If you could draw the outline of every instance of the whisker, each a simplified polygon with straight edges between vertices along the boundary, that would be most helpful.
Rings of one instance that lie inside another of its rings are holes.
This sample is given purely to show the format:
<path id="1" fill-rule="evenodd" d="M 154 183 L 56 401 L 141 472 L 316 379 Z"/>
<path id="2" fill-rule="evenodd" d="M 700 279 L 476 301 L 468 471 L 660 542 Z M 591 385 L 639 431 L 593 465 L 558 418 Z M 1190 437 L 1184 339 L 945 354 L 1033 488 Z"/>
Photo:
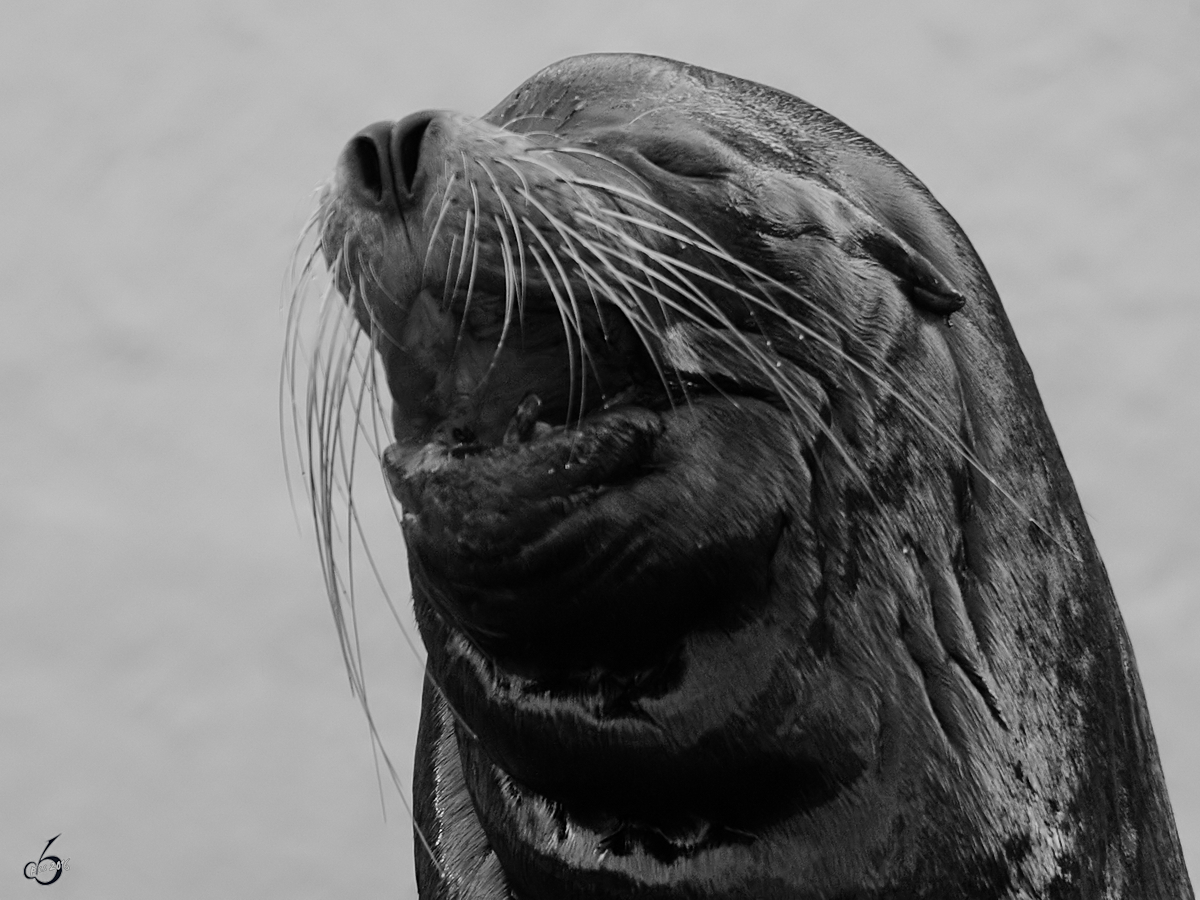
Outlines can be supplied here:
<path id="1" fill-rule="evenodd" d="M 467 255 L 468 249 L 472 242 L 473 231 L 472 227 L 477 211 L 472 208 L 465 211 L 462 241 L 462 247 L 460 253 L 458 271 L 454 281 L 454 286 L 448 296 L 450 300 L 459 295 L 461 283 L 464 276 L 467 263 Z"/>
<path id="2" fill-rule="evenodd" d="M 576 365 L 576 348 L 570 337 L 574 325 L 570 320 L 568 305 L 563 299 L 538 248 L 532 244 L 529 249 L 543 276 L 551 292 L 562 323 L 568 351 L 568 360 L 569 378 L 568 397 L 574 397 Z M 524 223 L 529 232 L 543 244 L 549 253 L 548 243 L 526 217 Z M 567 419 L 570 417 L 570 408 L 568 403 Z M 569 283 L 564 286 L 570 291 Z"/>
<path id="3" fill-rule="evenodd" d="M 796 386 L 793 379 L 783 378 L 778 371 L 783 361 L 770 357 L 729 321 L 722 311 L 689 280 L 676 272 L 672 280 L 634 256 L 626 255 L 620 260 L 641 271 L 654 282 L 658 282 L 689 299 L 716 320 L 720 327 L 715 328 L 686 305 L 670 299 L 653 285 L 651 289 L 664 311 L 668 307 L 706 330 L 733 350 L 755 361 L 759 369 L 795 415 L 807 414 L 805 419 L 813 422 L 823 433 L 864 488 L 873 496 L 868 479 L 855 462 L 848 449 L 814 411 L 804 394 Z M 632 243 L 639 251 L 663 265 L 663 257 L 625 234 L 617 232 L 617 236 Z M 598 249 L 592 246 L 592 252 L 608 253 L 608 248 Z"/>
<path id="4" fill-rule="evenodd" d="M 527 200 L 533 205 L 540 206 L 539 210 L 563 237 L 566 244 L 573 252 L 573 256 L 589 284 L 589 292 L 592 292 L 592 284 L 600 287 L 634 329 L 652 361 L 666 390 L 670 392 L 668 381 L 659 361 L 657 345 L 650 340 L 651 335 L 658 336 L 657 326 L 641 307 L 639 294 L 627 276 L 612 264 L 605 249 L 596 245 L 557 217 L 531 197 Z M 576 240 L 590 251 L 605 268 L 607 272 L 621 283 L 629 303 L 619 294 L 611 289 L 606 280 L 590 266 L 574 248 Z"/>
<path id="5" fill-rule="evenodd" d="M 585 262 L 574 246 L 575 239 L 603 261 L 597 247 L 557 217 L 534 197 L 526 196 L 527 202 L 536 208 L 559 233 L 584 277 L 591 296 L 595 298 L 594 286 L 606 286 L 607 282 Z M 615 292 L 605 291 L 633 328 L 641 341 L 657 370 L 665 389 L 670 392 L 666 376 L 659 363 L 657 349 L 648 335 L 658 333 L 652 322 L 642 314 L 637 293 L 625 283 L 626 291 L 637 312 L 622 302 Z M 598 383 L 601 379 L 594 362 L 588 359 Z M 627 281 L 624 275 L 613 268 L 611 272 L 623 282 Z"/>
<path id="6" fill-rule="evenodd" d="M 524 250 L 520 237 L 520 225 L 513 210 L 493 173 L 481 160 L 480 166 L 492 184 L 496 197 L 513 229 L 512 243 L 516 245 L 520 261 L 521 280 L 517 283 L 512 250 L 504 222 L 498 214 L 493 216 L 501 242 L 504 271 L 504 318 L 501 333 L 484 378 L 490 376 L 505 345 L 513 320 L 514 305 L 523 310 L 524 303 L 525 269 Z"/>
<path id="7" fill-rule="evenodd" d="M 442 197 L 438 214 L 426 243 L 421 269 L 420 281 L 423 286 L 426 282 L 426 274 L 432 249 L 436 246 L 438 237 L 447 215 L 451 204 L 452 194 L 452 189 L 458 177 L 458 172 L 452 172 L 449 177 L 442 193 Z"/>
<path id="8" fill-rule="evenodd" d="M 458 331 L 452 355 L 457 356 L 468 321 L 478 271 L 480 244 L 478 237 L 480 214 L 479 192 L 476 184 L 472 181 L 470 185 L 473 201 L 473 229 L 471 237 L 472 255 L 469 277 Z"/>
<path id="9" fill-rule="evenodd" d="M 904 378 L 884 360 L 876 360 L 886 373 L 896 377 L 889 380 L 846 353 L 842 348 L 789 314 L 768 298 L 756 295 L 682 261 L 672 258 L 672 264 L 732 291 L 835 352 L 849 365 L 893 398 L 946 445 L 950 447 L 1012 507 L 1069 556 L 1078 559 L 1076 552 L 1065 545 L 1022 504 L 983 464 L 968 445 L 952 431 L 952 426 L 944 421 L 940 411 L 918 395 L 905 393 L 902 389 Z M 744 274 L 774 287 L 819 315 L 836 329 L 849 334 L 849 326 L 789 286 L 740 261 L 710 241 L 689 241 L 693 246 L 724 262 L 734 265 Z M 628 199 L 645 203 L 694 231 L 700 238 L 705 235 L 681 217 L 647 198 L 598 182 L 592 186 L 616 191 Z M 607 214 L 628 220 L 643 228 L 680 240 L 687 237 L 657 224 L 606 209 Z"/>
<path id="10" fill-rule="evenodd" d="M 287 437 L 286 417 L 290 416 L 292 441 L 301 462 L 300 474 L 309 498 L 320 563 L 351 690 L 358 699 L 368 721 L 373 755 L 392 781 L 425 852 L 440 873 L 444 869 L 422 827 L 416 822 L 411 802 L 377 728 L 367 690 L 356 598 L 358 591 L 355 559 L 362 554 L 425 678 L 432 679 L 385 586 L 385 580 L 366 539 L 365 527 L 353 498 L 361 438 L 367 451 L 378 457 L 382 443 L 372 428 L 383 418 L 375 372 L 373 346 L 393 336 L 384 334 L 370 304 L 361 302 L 370 282 L 371 294 L 394 301 L 374 268 L 363 264 L 346 303 L 337 297 L 336 280 L 350 265 L 350 247 L 345 239 L 327 268 L 331 274 L 322 291 L 311 344 L 305 335 L 306 312 L 312 309 L 305 296 L 315 288 L 313 269 L 321 247 L 314 248 L 290 274 L 295 279 L 285 325 L 285 344 L 280 373 L 281 436 Z M 371 319 L 371 338 L 368 342 L 352 311 L 357 304 Z M 348 419 L 355 424 L 349 436 L 344 431 Z M 293 474 L 288 470 L 289 494 Z M 365 415 L 368 404 L 374 413 Z"/>

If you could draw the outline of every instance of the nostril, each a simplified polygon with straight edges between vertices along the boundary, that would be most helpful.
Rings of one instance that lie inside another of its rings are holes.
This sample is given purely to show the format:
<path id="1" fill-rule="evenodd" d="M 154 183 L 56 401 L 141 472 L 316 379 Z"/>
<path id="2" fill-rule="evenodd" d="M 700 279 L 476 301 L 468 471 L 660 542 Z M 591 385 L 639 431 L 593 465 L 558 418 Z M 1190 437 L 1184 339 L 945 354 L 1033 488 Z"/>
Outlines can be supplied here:
<path id="1" fill-rule="evenodd" d="M 406 192 L 411 194 L 419 167 L 422 141 L 433 118 L 430 113 L 419 113 L 405 119 L 398 124 L 394 140 L 396 166 L 401 185 Z"/>
<path id="2" fill-rule="evenodd" d="M 429 126 L 436 116 L 431 111 L 412 115 L 397 123 L 384 121 L 368 126 L 353 137 L 344 149 L 339 162 L 339 170 L 346 186 L 357 193 L 361 200 L 375 206 L 400 211 L 411 202 L 421 166 L 422 145 Z"/>
<path id="3" fill-rule="evenodd" d="M 339 161 L 339 171 L 344 184 L 366 202 L 376 205 L 394 206 L 393 174 L 389 157 L 392 136 L 395 123 L 383 121 L 368 126 L 352 138 L 344 149 Z"/>
<path id="4" fill-rule="evenodd" d="M 383 171 L 379 151 L 374 141 L 368 136 L 358 136 L 352 142 L 351 153 L 357 165 L 360 187 L 378 203 L 382 200 L 384 188 L 383 181 Z"/>

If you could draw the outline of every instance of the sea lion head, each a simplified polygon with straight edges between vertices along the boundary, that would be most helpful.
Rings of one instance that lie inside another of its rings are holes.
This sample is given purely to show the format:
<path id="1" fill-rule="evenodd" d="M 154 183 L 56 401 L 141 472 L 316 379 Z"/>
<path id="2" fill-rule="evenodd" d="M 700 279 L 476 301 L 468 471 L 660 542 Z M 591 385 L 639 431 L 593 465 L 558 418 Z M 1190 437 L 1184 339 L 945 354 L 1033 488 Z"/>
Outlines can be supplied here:
<path id="1" fill-rule="evenodd" d="M 964 234 L 915 177 L 870 141 L 804 101 L 760 85 L 653 56 L 603 55 L 569 59 L 537 73 L 481 119 L 433 111 L 366 128 L 347 144 L 319 207 L 320 251 L 386 372 L 394 440 L 382 467 L 400 504 L 418 622 L 430 657 L 415 784 L 422 896 L 643 897 L 1107 896 L 1171 882 L 1182 866 L 1127 638 L 1052 432 L 990 279 Z"/>

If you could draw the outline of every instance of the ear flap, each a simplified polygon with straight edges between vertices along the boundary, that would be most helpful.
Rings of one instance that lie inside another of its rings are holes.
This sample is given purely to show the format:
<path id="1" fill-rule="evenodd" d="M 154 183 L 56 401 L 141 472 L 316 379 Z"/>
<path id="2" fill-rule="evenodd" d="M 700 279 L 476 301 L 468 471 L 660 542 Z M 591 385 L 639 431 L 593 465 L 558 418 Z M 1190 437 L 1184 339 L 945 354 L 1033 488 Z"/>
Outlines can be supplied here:
<path id="1" fill-rule="evenodd" d="M 948 315 L 962 308 L 966 297 L 942 275 L 925 256 L 915 250 L 897 235 L 872 220 L 868 220 L 870 224 L 855 236 L 862 250 L 895 276 L 907 290 L 908 297 L 920 307 L 939 315 Z"/>
<path id="2" fill-rule="evenodd" d="M 938 315 L 948 315 L 962 308 L 966 298 L 928 258 L 914 248 L 894 231 L 851 200 L 818 183 L 805 179 L 787 177 L 771 183 L 768 190 L 780 192 L 765 207 L 772 218 L 799 217 L 785 224 L 802 233 L 816 229 L 828 235 L 847 254 L 871 259 L 896 278 L 907 297 L 918 307 Z"/>

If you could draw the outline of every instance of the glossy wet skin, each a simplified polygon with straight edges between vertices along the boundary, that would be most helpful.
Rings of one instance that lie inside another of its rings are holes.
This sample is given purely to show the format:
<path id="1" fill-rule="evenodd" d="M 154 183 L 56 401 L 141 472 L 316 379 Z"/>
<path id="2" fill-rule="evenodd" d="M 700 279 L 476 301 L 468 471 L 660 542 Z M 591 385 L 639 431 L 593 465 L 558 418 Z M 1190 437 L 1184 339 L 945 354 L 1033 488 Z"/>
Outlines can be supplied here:
<path id="1" fill-rule="evenodd" d="M 418 752 L 417 798 L 422 896 L 646 896 L 906 896 L 926 887 L 1017 897 L 1017 886 L 1086 885 L 1076 858 L 1118 838 L 1077 825 L 1084 793 L 1117 791 L 1090 763 L 1116 751 L 1096 744 L 1094 719 L 1128 728 L 1145 716 L 1135 699 L 1090 703 L 1096 672 L 1124 670 L 1129 653 L 1101 569 L 1031 381 L 986 274 L 961 232 L 913 178 L 873 145 L 799 100 L 738 80 L 643 56 L 570 59 L 535 76 L 481 121 L 438 112 L 369 128 L 348 144 L 324 204 L 323 251 L 387 368 L 396 440 L 383 464 L 402 507 L 416 607 L 431 673 Z M 1082 680 L 1047 662 L 1081 626 L 1091 639 L 1073 650 Z M 1111 811 L 1113 821 L 1151 821 L 1149 805 Z M 1119 750 L 1155 769 L 1152 746 Z M 1151 873 L 1135 849 L 1125 868 Z"/>

